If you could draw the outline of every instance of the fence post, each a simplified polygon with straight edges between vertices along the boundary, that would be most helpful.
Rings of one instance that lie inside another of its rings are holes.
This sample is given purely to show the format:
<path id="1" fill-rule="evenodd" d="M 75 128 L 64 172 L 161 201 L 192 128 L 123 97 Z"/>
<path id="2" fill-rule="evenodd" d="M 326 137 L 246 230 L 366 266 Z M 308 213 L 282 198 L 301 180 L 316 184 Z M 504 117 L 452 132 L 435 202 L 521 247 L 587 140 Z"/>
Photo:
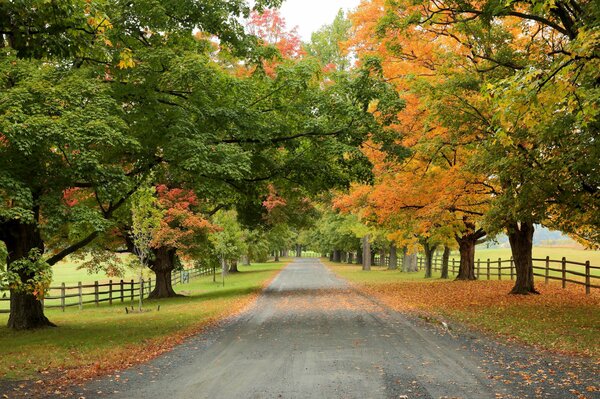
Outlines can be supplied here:
<path id="1" fill-rule="evenodd" d="M 510 276 L 511 282 L 514 278 L 514 265 L 512 256 L 511 255 L 510 262 Z"/>
<path id="2" fill-rule="evenodd" d="M 545 284 L 548 284 L 549 282 L 549 274 L 550 262 L 550 258 L 551 257 L 547 256 L 545 262 Z"/>
<path id="3" fill-rule="evenodd" d="M 99 290 L 98 281 L 95 281 L 94 284 L 94 298 L 96 306 L 99 306 Z"/>
<path id="4" fill-rule="evenodd" d="M 120 283 L 120 297 L 122 304 L 124 301 L 124 282 L 121 278 Z"/>
<path id="5" fill-rule="evenodd" d="M 109 305 L 112 305 L 113 301 L 113 285 L 112 280 L 113 279 L 109 280 Z"/>
<path id="6" fill-rule="evenodd" d="M 590 295 L 591 286 L 590 288 L 591 283 L 590 278 L 591 274 L 590 265 L 590 261 L 588 260 L 585 265 L 585 284 L 586 294 Z"/>
<path id="7" fill-rule="evenodd" d="M 150 277 L 148 280 L 148 294 L 150 294 L 152 290 L 152 280 Z"/>
<path id="8" fill-rule="evenodd" d="M 61 283 L 61 308 L 64 313 L 65 310 L 65 294 L 66 296 L 65 282 Z"/>
<path id="9" fill-rule="evenodd" d="M 498 258 L 498 280 L 501 280 L 502 274 L 502 262 L 501 258 Z"/>
<path id="10" fill-rule="evenodd" d="M 452 258 L 452 273 L 455 274 L 456 274 L 455 269 L 455 260 L 456 259 Z"/>
<path id="11" fill-rule="evenodd" d="M 490 280 L 490 260 L 488 257 L 487 262 L 487 280 Z"/>
<path id="12" fill-rule="evenodd" d="M 478 257 L 477 262 L 477 279 L 479 279 L 481 274 L 480 271 L 480 260 Z"/>
<path id="13" fill-rule="evenodd" d="M 562 288 L 566 288 L 566 259 L 564 256 L 562 259 Z"/>
<path id="14" fill-rule="evenodd" d="M 130 296 L 132 303 L 134 300 L 134 281 L 135 280 L 131 279 L 130 286 Z"/>
<path id="15" fill-rule="evenodd" d="M 140 297 L 143 298 L 144 294 L 144 290 L 145 284 L 144 285 L 144 280 L 143 277 L 140 281 L 140 285 L 139 292 Z"/>
<path id="16" fill-rule="evenodd" d="M 79 306 L 79 310 L 82 310 L 83 301 L 82 300 L 82 283 L 80 280 L 78 283 L 78 288 Z"/>

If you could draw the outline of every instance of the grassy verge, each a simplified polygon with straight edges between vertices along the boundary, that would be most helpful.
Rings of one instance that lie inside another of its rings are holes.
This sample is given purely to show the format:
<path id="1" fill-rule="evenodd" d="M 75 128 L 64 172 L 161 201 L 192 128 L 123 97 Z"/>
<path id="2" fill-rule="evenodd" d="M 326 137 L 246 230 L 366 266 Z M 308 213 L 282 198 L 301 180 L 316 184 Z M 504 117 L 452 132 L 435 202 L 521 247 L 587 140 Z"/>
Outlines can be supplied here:
<path id="1" fill-rule="evenodd" d="M 486 281 L 462 282 L 434 279 L 423 279 L 423 272 L 407 273 L 376 268 L 369 272 L 362 271 L 359 265 L 343 265 L 326 262 L 329 267 L 340 276 L 353 283 L 362 291 L 377 298 L 395 310 L 431 315 L 459 322 L 484 331 L 501 335 L 525 343 L 547 349 L 579 354 L 600 358 L 600 290 L 593 291 L 591 295 L 585 295 L 581 287 L 569 287 L 563 290 L 559 284 L 550 284 L 536 283 L 542 295 L 526 296 L 507 295 L 514 283 L 510 281 Z"/>
<path id="2" fill-rule="evenodd" d="M 0 315 L 0 377 L 12 379 L 38 378 L 42 374 L 65 370 L 65 375 L 83 378 L 145 361 L 169 349 L 186 337 L 199 331 L 211 323 L 240 311 L 254 299 L 261 289 L 287 262 L 256 264 L 248 267 L 240 266 L 241 273 L 231 274 L 225 278 L 225 286 L 213 282 L 210 276 L 192 280 L 189 284 L 175 286 L 177 291 L 187 296 L 157 301 L 146 301 L 144 307 L 150 311 L 142 313 L 126 314 L 122 305 L 86 308 L 82 311 L 73 308 L 66 311 L 49 310 L 46 316 L 60 327 L 24 332 L 14 332 L 5 327 L 8 315 Z"/>

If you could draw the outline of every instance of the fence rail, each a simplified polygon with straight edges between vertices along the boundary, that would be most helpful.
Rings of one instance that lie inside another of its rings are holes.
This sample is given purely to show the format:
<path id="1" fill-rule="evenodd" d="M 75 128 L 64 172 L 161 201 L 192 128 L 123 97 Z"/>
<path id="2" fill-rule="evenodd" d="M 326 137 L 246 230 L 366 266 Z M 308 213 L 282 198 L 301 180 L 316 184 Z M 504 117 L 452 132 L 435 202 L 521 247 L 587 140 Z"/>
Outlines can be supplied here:
<path id="1" fill-rule="evenodd" d="M 60 308 L 63 312 L 66 308 L 78 306 L 81 310 L 84 305 L 93 304 L 99 307 L 100 303 L 108 302 L 110 306 L 117 302 L 122 304 L 126 301 L 133 301 L 138 298 L 141 292 L 144 296 L 149 294 L 155 286 L 154 282 L 151 278 L 138 281 L 132 280 L 109 280 L 105 282 L 94 281 L 94 283 L 86 283 L 78 282 L 77 284 L 69 285 L 62 283 L 58 286 L 50 286 L 42 303 L 45 308 Z M 210 275 L 214 272 L 213 268 L 196 268 L 173 272 L 171 278 L 172 285 L 186 283 L 195 277 Z M 8 292 L 0 292 L 0 313 L 9 313 L 8 304 L 10 300 L 10 296 Z M 2 306 L 4 301 L 7 306 Z"/>
<path id="2" fill-rule="evenodd" d="M 559 260 L 547 258 L 533 258 L 533 266 L 534 276 L 543 279 L 546 284 L 551 280 L 562 282 L 562 288 L 566 288 L 567 283 L 584 286 L 586 294 L 590 294 L 592 289 L 600 289 L 600 266 L 592 266 L 589 261 L 583 262 L 569 261 L 564 257 Z M 501 280 L 505 278 L 513 280 L 517 277 L 513 259 L 476 259 L 475 264 L 475 277 L 488 280 L 494 279 Z M 448 271 L 450 275 L 458 275 L 460 260 L 451 257 L 448 264 Z M 376 266 L 389 266 L 389 256 L 383 256 L 376 254 L 373 258 L 372 264 Z M 442 256 L 434 256 L 432 260 L 432 271 L 441 272 L 442 266 Z M 423 270 L 425 263 L 425 258 L 419 255 L 417 262 L 419 270 Z M 398 268 L 402 267 L 403 256 L 399 255 L 398 260 Z M 349 259 L 356 259 L 354 256 Z"/>

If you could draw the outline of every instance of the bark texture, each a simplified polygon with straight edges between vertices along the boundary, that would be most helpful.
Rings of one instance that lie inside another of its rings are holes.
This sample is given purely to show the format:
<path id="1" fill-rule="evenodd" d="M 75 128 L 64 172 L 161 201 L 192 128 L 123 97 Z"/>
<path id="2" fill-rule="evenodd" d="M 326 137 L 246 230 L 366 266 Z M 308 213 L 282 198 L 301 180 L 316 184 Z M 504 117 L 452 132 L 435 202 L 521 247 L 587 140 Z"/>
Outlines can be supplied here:
<path id="1" fill-rule="evenodd" d="M 396 270 L 397 268 L 397 249 L 395 243 L 390 244 L 390 251 L 388 269 L 391 270 Z"/>
<path id="2" fill-rule="evenodd" d="M 516 273 L 516 280 L 515 285 L 511 291 L 511 294 L 527 295 L 528 294 L 539 294 L 534 285 L 534 280 L 532 258 L 532 253 L 534 226 L 533 223 L 525 222 L 518 223 L 514 222 L 508 226 L 508 236 L 515 265 Z"/>
<path id="3" fill-rule="evenodd" d="M 238 264 L 237 260 L 234 260 L 230 262 L 229 267 L 229 273 L 237 273 L 239 272 L 238 268 Z"/>
<path id="4" fill-rule="evenodd" d="M 429 242 L 424 242 L 423 245 L 425 256 L 425 278 L 431 278 L 432 276 L 432 266 L 433 255 L 435 252 L 437 245 L 433 244 L 434 245 L 427 243 Z"/>
<path id="5" fill-rule="evenodd" d="M 446 245 L 445 244 L 442 257 L 441 278 L 444 279 L 448 279 L 449 260 L 450 254 L 450 248 Z"/>
<path id="6" fill-rule="evenodd" d="M 8 254 L 7 261 L 7 267 L 9 271 L 12 263 L 28 256 L 31 250 L 37 249 L 43 254 L 44 248 L 44 244 L 36 224 L 27 224 L 17 220 L 11 220 L 0 224 L 0 239 L 5 243 Z M 42 303 L 33 294 L 22 293 L 11 290 L 10 295 L 10 313 L 7 325 L 10 329 L 21 330 L 32 329 L 44 327 L 56 326 L 48 320 L 44 314 Z M 33 277 L 30 273 L 24 272 L 19 272 L 20 279 L 24 282 Z"/>
<path id="7" fill-rule="evenodd" d="M 370 246 L 370 237 L 371 236 L 367 235 L 362 238 L 362 252 L 363 256 L 362 269 L 367 271 L 371 269 L 372 259 L 371 255 L 372 257 Z"/>
<path id="8" fill-rule="evenodd" d="M 475 224 L 463 218 L 467 230 L 461 235 L 456 234 L 455 238 L 459 246 L 460 258 L 459 272 L 455 280 L 475 280 L 478 278 L 475 274 L 475 247 L 478 241 L 486 235 L 485 231 L 482 229 L 476 229 Z"/>
<path id="9" fill-rule="evenodd" d="M 181 296 L 173 290 L 172 283 L 172 273 L 175 267 L 175 263 L 176 249 L 167 247 L 160 247 L 153 250 L 153 258 L 149 263 L 149 267 L 155 274 L 155 286 L 147 298 L 153 299 L 166 298 Z"/>

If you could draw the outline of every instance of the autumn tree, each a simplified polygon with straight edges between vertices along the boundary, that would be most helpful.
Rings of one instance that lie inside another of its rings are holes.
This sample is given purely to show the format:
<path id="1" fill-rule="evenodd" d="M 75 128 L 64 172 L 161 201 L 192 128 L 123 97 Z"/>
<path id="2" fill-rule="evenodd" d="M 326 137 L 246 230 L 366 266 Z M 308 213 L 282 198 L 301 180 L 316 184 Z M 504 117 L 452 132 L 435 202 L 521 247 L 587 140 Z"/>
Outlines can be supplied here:
<path id="1" fill-rule="evenodd" d="M 597 163 L 588 156 L 598 152 L 596 119 L 598 96 L 592 94 L 597 90 L 598 66 L 596 29 L 599 21 L 592 2 L 578 1 L 569 3 L 544 1 L 533 4 L 519 1 L 501 4 L 492 0 L 474 4 L 447 0 L 433 8 L 427 0 L 409 3 L 397 2 L 387 10 L 386 22 L 391 29 L 411 25 L 438 37 L 450 37 L 460 48 L 461 58 L 454 62 L 464 66 L 463 72 L 456 75 L 454 88 L 458 88 L 466 100 L 452 99 L 452 91 L 438 96 L 437 103 L 453 103 L 454 119 L 469 121 L 468 126 L 485 126 L 477 148 L 480 154 L 471 165 L 473 170 L 484 171 L 494 191 L 491 210 L 484 217 L 489 230 L 505 229 L 509 237 L 517 271 L 517 280 L 512 292 L 518 294 L 535 293 L 531 255 L 532 238 L 535 224 L 540 223 L 559 228 L 574 235 L 593 247 L 597 242 L 593 231 L 597 231 Z M 450 117 L 438 114 L 443 124 L 451 128 Z"/>

